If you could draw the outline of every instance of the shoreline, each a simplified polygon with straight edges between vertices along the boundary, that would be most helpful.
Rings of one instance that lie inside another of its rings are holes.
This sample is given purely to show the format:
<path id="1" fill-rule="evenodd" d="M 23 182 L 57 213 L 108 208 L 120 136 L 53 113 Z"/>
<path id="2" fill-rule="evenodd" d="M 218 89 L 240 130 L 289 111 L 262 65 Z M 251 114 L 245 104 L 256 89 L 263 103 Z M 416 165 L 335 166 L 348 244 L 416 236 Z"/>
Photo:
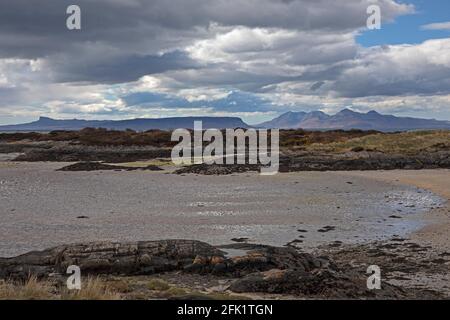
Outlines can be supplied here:
<path id="1" fill-rule="evenodd" d="M 397 185 L 405 185 L 414 186 L 432 192 L 444 199 L 443 206 L 434 208 L 427 212 L 424 217 L 428 224 L 419 230 L 414 232 L 409 235 L 411 239 L 420 242 L 425 245 L 431 245 L 438 249 L 445 251 L 450 251 L 450 170 L 446 169 L 437 169 L 433 170 L 409 170 L 377 171 L 353 172 L 350 174 L 360 177 L 364 177 L 390 183 Z"/>

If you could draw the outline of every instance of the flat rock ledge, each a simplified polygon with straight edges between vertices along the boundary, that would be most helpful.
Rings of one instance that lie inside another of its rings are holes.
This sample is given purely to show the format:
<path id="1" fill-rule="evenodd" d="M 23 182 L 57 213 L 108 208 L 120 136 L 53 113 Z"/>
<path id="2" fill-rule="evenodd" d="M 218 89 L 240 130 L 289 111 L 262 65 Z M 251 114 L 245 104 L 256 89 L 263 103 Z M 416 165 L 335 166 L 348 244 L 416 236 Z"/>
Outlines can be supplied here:
<path id="1" fill-rule="evenodd" d="M 291 248 L 277 248 L 265 246 L 258 246 L 254 249 L 246 251 L 245 255 L 228 258 L 225 252 L 216 247 L 203 242 L 191 240 L 162 240 L 156 241 L 120 243 L 112 242 L 99 242 L 64 245 L 42 251 L 32 252 L 14 258 L 0 258 L 0 278 L 26 278 L 30 275 L 41 277 L 59 273 L 64 274 L 70 265 L 78 265 L 84 274 L 146 275 L 174 271 L 180 271 L 203 274 L 209 273 L 216 274 L 229 274 L 235 276 L 241 276 L 252 272 L 269 270 L 275 268 L 285 269 L 292 268 L 310 271 L 321 266 L 325 262 L 308 254 L 299 253 Z"/>
<path id="2" fill-rule="evenodd" d="M 287 247 L 279 248 L 259 245 L 237 244 L 220 247 L 215 247 L 203 242 L 191 240 L 162 240 L 155 241 L 119 243 L 113 242 L 100 242 L 65 245 L 41 251 L 28 253 L 14 258 L 0 258 L 0 279 L 26 279 L 32 275 L 41 278 L 66 274 L 67 267 L 71 265 L 79 266 L 83 275 L 108 275 L 135 276 L 171 272 L 192 273 L 214 276 L 227 277 L 233 280 L 229 288 L 232 292 L 245 293 L 252 292 L 286 294 L 310 298 L 405 298 L 409 296 L 418 297 L 411 290 L 405 291 L 398 287 L 385 283 L 382 290 L 368 291 L 366 284 L 366 275 L 338 268 L 333 262 L 324 257 L 316 257 L 310 254 L 299 252 L 293 248 Z M 243 254 L 232 256 L 227 256 L 228 249 L 238 249 Z M 419 298 L 436 298 L 430 294 Z"/>
<path id="3" fill-rule="evenodd" d="M 111 242 L 99 242 L 64 245 L 42 251 L 32 252 L 14 258 L 0 258 L 0 278 L 27 278 L 30 274 L 41 277 L 56 273 L 65 273 L 68 266 L 73 265 L 79 266 L 83 274 L 109 274 L 132 275 L 145 275 L 176 270 L 181 270 L 193 263 L 197 257 L 206 257 L 210 259 L 214 257 L 223 257 L 224 253 L 214 247 L 202 242 L 185 240 L 164 240 L 162 241 L 134 242 L 121 243 Z"/>

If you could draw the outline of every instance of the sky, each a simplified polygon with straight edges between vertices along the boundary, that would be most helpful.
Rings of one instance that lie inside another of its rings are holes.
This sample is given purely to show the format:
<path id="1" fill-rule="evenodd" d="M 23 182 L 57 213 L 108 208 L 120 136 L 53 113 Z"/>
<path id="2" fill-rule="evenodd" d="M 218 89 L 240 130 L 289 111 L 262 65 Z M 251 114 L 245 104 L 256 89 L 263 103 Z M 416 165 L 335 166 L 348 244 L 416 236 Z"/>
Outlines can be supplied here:
<path id="1" fill-rule="evenodd" d="M 43 0 L 32 2 L 25 0 L 3 0 L 0 4 L 0 124 L 24 123 L 45 116 L 61 119 L 102 119 L 155 118 L 177 116 L 237 116 L 251 124 L 266 121 L 288 111 L 308 111 L 319 110 L 332 114 L 346 108 L 361 112 L 373 110 L 386 114 L 450 120 L 450 1 L 446 0 L 173 0 Z M 67 30 L 67 6 L 77 4 L 81 10 L 81 30 Z M 381 15 L 381 30 L 367 30 L 367 8 L 374 4 L 379 6 Z"/>

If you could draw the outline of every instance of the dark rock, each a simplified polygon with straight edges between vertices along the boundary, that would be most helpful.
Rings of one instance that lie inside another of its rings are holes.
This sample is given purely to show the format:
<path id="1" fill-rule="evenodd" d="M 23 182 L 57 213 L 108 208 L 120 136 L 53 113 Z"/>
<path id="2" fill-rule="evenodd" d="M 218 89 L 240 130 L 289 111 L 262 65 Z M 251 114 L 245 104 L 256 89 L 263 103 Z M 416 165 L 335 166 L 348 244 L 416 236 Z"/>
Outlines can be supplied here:
<path id="1" fill-rule="evenodd" d="M 241 279 L 236 280 L 230 287 L 231 292 L 244 293 L 254 292 L 278 294 L 289 294 L 311 298 L 325 298 L 354 299 L 363 297 L 370 298 L 377 298 L 398 297 L 407 295 L 403 290 L 399 288 L 386 283 L 383 284 L 382 290 L 367 290 L 366 278 L 358 274 L 335 271 L 328 269 L 318 269 L 308 272 L 301 270 L 285 270 L 273 269 L 273 270 L 251 274 Z"/>
<path id="2" fill-rule="evenodd" d="M 129 171 L 144 170 L 155 171 L 159 171 L 164 170 L 156 166 L 152 165 L 145 167 L 130 167 L 114 165 L 110 165 L 98 162 L 80 162 L 75 164 L 69 165 L 57 170 L 58 171 L 98 171 L 102 170 L 107 171 L 105 170 L 119 171 L 124 170 Z"/>
<path id="3" fill-rule="evenodd" d="M 216 274 L 222 274 L 227 272 L 227 265 L 224 263 L 219 263 L 215 265 L 214 264 L 213 273 Z"/>
<path id="4" fill-rule="evenodd" d="M 334 226 L 326 226 L 318 230 L 318 232 L 322 233 L 331 232 L 329 231 L 333 231 L 337 228 Z"/>
<path id="5" fill-rule="evenodd" d="M 236 173 L 241 173 L 255 171 L 260 171 L 261 167 L 260 165 L 251 165 L 247 164 L 243 165 L 230 165 L 222 164 L 224 165 L 212 164 L 211 165 L 205 164 L 197 164 L 189 166 L 176 170 L 175 173 L 180 175 L 189 173 L 190 174 L 215 175 L 228 175 Z"/>
<path id="6" fill-rule="evenodd" d="M 246 238 L 232 238 L 231 241 L 239 243 L 246 242 L 250 239 Z"/>
<path id="7" fill-rule="evenodd" d="M 267 271 L 273 269 L 294 269 L 310 271 L 323 265 L 324 261 L 316 258 L 312 254 L 298 252 L 296 249 L 289 247 L 282 247 L 284 248 L 256 245 L 237 244 L 225 246 L 228 248 L 243 249 L 248 248 L 248 253 L 244 256 L 227 259 L 227 263 L 228 271 L 240 275 L 248 274 L 259 271 Z M 222 247 L 225 251 L 225 247 Z"/>
<path id="8" fill-rule="evenodd" d="M 350 150 L 353 152 L 361 152 L 365 150 L 363 147 L 359 146 L 357 147 L 355 147 Z"/>

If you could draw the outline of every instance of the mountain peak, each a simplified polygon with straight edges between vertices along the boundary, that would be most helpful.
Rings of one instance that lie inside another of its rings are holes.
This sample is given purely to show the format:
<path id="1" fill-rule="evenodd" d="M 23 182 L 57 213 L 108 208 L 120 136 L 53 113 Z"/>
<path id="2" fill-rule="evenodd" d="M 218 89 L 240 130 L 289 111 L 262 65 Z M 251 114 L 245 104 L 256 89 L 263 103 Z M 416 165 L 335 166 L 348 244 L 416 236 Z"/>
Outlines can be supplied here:
<path id="1" fill-rule="evenodd" d="M 130 129 L 142 131 L 157 129 L 164 130 L 171 130 L 179 128 L 194 129 L 194 121 L 202 121 L 204 129 L 248 128 L 250 126 L 243 122 L 241 118 L 235 117 L 183 117 L 169 118 L 147 119 L 138 119 L 118 120 L 114 121 L 110 120 L 85 120 L 71 119 L 67 120 L 53 119 L 45 116 L 41 116 L 38 121 L 24 124 L 0 126 L 0 131 L 41 131 L 64 130 L 80 130 L 87 127 L 96 128 L 102 128 L 112 130 L 123 130 Z"/>
<path id="2" fill-rule="evenodd" d="M 329 115 L 319 111 L 315 111 L 308 113 L 301 112 L 297 113 L 293 112 L 289 112 L 271 121 L 259 125 L 266 128 L 295 129 L 299 128 L 313 130 L 334 130 L 338 129 L 347 130 L 354 129 L 367 130 L 390 131 L 416 130 L 421 129 L 450 129 L 449 122 L 414 118 L 404 118 L 391 115 L 383 115 L 373 110 L 366 113 L 358 112 L 347 108 L 342 110 L 334 115 Z"/>
<path id="3" fill-rule="evenodd" d="M 55 120 L 49 117 L 41 116 L 40 116 L 38 120 L 39 121 L 46 121 L 53 120 L 51 121 Z"/>
<path id="4" fill-rule="evenodd" d="M 51 124 L 56 122 L 58 121 L 49 117 L 41 116 L 40 116 L 38 120 L 34 123 L 41 125 Z"/>

